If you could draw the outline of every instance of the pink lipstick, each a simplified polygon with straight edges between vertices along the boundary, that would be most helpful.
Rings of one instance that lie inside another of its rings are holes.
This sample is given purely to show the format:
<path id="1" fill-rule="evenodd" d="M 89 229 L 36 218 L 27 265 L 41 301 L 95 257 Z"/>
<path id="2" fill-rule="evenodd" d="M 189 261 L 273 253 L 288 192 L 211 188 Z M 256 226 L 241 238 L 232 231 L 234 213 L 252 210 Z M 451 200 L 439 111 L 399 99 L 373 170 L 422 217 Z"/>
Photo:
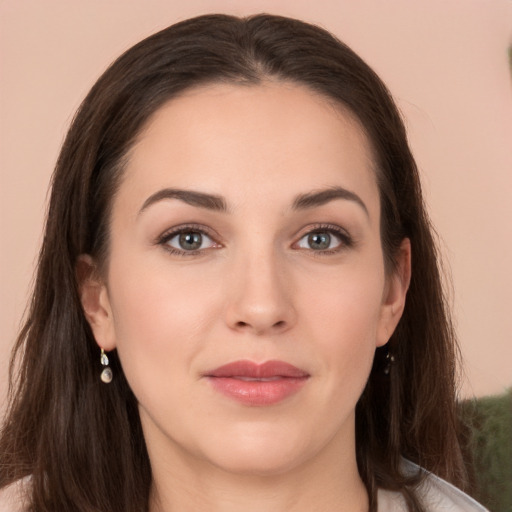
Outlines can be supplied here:
<path id="1" fill-rule="evenodd" d="M 263 406 L 276 404 L 299 391 L 306 382 L 310 375 L 306 372 L 288 363 L 274 360 L 259 364 L 246 360 L 241 360 L 224 365 L 204 375 L 209 381 L 215 390 L 243 404 L 253 406 Z"/>

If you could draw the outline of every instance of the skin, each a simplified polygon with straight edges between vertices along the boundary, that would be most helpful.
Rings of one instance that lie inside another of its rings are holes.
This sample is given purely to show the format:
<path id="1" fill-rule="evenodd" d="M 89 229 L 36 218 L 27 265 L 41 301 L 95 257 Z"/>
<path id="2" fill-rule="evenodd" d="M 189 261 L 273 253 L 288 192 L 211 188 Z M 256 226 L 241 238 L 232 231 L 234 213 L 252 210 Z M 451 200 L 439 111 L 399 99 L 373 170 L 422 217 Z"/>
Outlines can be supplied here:
<path id="1" fill-rule="evenodd" d="M 380 203 L 369 142 L 352 115 L 302 86 L 269 82 L 259 86 L 213 85 L 189 91 L 157 110 L 132 149 L 121 185 L 113 203 L 109 262 L 103 276 L 97 276 L 93 259 L 84 254 L 80 263 L 88 276 L 81 286 L 83 306 L 99 346 L 107 351 L 117 348 L 127 378 L 137 398 L 154 477 L 150 510 L 155 511 L 353 511 L 367 511 L 368 497 L 356 468 L 354 409 L 370 373 L 375 348 L 387 343 L 402 313 L 410 274 L 410 242 L 403 241 L 395 274 L 386 276 L 380 238 Z M 311 375 L 300 391 L 275 405 L 257 407 L 241 404 L 215 391 L 203 376 L 206 371 L 243 358 L 259 363 L 277 359 L 294 365 Z M 222 196 L 227 211 L 216 211 L 175 198 L 154 197 L 155 193 L 170 188 Z M 297 197 L 339 186 L 357 196 L 335 198 L 297 209 Z M 204 232 L 199 251 L 180 250 L 179 235 L 161 236 L 182 225 L 188 233 Z M 328 251 L 311 244 L 310 232 L 331 236 Z"/>

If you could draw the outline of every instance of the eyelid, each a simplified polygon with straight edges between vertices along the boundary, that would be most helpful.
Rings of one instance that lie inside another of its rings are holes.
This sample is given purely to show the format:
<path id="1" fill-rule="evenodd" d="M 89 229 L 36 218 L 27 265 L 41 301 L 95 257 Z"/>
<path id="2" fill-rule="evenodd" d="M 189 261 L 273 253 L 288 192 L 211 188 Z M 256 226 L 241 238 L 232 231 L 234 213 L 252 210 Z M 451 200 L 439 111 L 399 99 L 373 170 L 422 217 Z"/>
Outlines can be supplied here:
<path id="1" fill-rule="evenodd" d="M 201 224 L 193 223 L 187 223 L 169 228 L 156 238 L 155 245 L 160 245 L 167 251 L 173 254 L 185 256 L 192 256 L 204 253 L 212 249 L 223 247 L 223 243 L 219 241 L 221 236 L 209 227 Z M 319 223 L 306 226 L 301 230 L 291 247 L 298 250 L 303 250 L 316 255 L 326 255 L 340 252 L 355 245 L 355 241 L 351 235 L 347 230 L 336 224 L 324 223 Z M 210 238 L 214 244 L 210 247 L 194 250 L 182 250 L 172 246 L 168 245 L 168 241 L 179 234 L 188 232 L 197 232 Z M 327 232 L 335 236 L 341 242 L 335 247 L 330 249 L 318 250 L 298 247 L 298 243 L 306 236 L 322 232 Z"/>
<path id="2" fill-rule="evenodd" d="M 347 230 L 336 224 L 324 223 L 320 223 L 307 226 L 308 227 L 302 229 L 292 247 L 300 250 L 304 250 L 318 255 L 327 254 L 331 254 L 340 252 L 347 248 L 352 247 L 355 243 L 353 238 Z M 322 250 L 317 250 L 298 247 L 298 243 L 305 237 L 315 233 L 321 233 L 326 232 L 332 234 L 339 239 L 340 243 L 335 248 Z"/>
<path id="3" fill-rule="evenodd" d="M 201 224 L 187 223 L 170 228 L 157 237 L 155 241 L 155 245 L 161 245 L 164 249 L 173 254 L 191 256 L 203 253 L 213 248 L 223 247 L 221 241 L 220 243 L 218 234 L 210 228 Z M 195 232 L 200 233 L 211 239 L 214 244 L 210 247 L 201 249 L 185 251 L 172 246 L 168 245 L 169 241 L 176 236 L 188 232 Z"/>

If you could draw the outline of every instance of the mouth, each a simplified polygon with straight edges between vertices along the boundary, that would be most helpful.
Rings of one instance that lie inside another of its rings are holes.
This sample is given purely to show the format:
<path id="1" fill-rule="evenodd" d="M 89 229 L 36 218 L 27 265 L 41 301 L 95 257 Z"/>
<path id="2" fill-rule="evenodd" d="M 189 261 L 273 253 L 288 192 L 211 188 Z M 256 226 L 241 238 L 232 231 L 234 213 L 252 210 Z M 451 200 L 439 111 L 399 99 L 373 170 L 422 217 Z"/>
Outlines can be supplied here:
<path id="1" fill-rule="evenodd" d="M 228 363 L 204 374 L 215 391 L 219 392 L 225 396 L 245 405 L 254 406 L 267 406 L 279 403 L 299 391 L 310 377 L 308 373 L 286 362 L 273 360 L 260 364 L 245 360 Z"/>

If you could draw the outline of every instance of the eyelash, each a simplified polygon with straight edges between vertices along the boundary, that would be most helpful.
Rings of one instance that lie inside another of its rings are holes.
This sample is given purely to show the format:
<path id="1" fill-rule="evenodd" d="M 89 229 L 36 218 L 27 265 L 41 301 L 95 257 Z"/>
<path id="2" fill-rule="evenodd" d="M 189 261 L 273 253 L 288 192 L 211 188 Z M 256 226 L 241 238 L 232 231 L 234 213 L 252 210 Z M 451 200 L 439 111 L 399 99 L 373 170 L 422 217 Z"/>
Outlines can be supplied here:
<path id="1" fill-rule="evenodd" d="M 309 249 L 308 251 L 314 256 L 322 257 L 339 253 L 346 249 L 352 248 L 355 244 L 354 240 L 350 234 L 345 230 L 336 225 L 330 224 L 320 224 L 312 226 L 308 226 L 308 229 L 299 237 L 298 242 L 293 243 L 296 245 L 305 237 L 318 233 L 326 233 L 334 236 L 339 239 L 339 245 L 333 249 L 317 250 Z"/>
<path id="2" fill-rule="evenodd" d="M 198 233 L 206 236 L 211 239 L 214 244 L 213 248 L 221 247 L 221 245 L 211 231 L 203 226 L 195 224 L 188 224 L 174 228 L 164 233 L 156 239 L 156 244 L 161 246 L 171 254 L 179 256 L 195 256 L 201 254 L 211 248 L 192 250 L 180 250 L 169 245 L 168 242 L 178 235 L 185 233 Z M 317 225 L 309 226 L 307 230 L 299 237 L 297 242 L 294 242 L 292 247 L 297 245 L 303 238 L 318 233 L 326 233 L 335 236 L 340 242 L 338 246 L 332 249 L 319 250 L 309 249 L 303 249 L 316 256 L 320 256 L 336 254 L 346 249 L 354 246 L 354 240 L 345 230 L 336 225 L 328 224 L 319 224 Z"/>
<path id="3" fill-rule="evenodd" d="M 178 235 L 185 233 L 198 233 L 211 239 L 214 244 L 213 248 L 221 246 L 216 240 L 216 238 L 211 231 L 203 226 L 195 224 L 187 224 L 172 229 L 164 233 L 156 240 L 156 244 L 160 245 L 172 255 L 183 256 L 192 256 L 199 255 L 210 248 L 205 249 L 189 250 L 187 251 L 178 249 L 169 245 L 168 242 Z"/>

